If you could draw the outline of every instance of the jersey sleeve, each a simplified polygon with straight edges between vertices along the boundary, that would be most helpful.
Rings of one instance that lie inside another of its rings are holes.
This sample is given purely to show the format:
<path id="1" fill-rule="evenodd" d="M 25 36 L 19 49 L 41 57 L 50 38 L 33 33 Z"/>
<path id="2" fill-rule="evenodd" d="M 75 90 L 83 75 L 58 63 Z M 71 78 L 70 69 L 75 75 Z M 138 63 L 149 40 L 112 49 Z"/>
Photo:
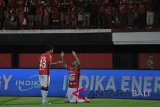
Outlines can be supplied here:
<path id="1" fill-rule="evenodd" d="M 49 53 L 48 58 L 48 62 L 52 62 L 52 57 Z"/>

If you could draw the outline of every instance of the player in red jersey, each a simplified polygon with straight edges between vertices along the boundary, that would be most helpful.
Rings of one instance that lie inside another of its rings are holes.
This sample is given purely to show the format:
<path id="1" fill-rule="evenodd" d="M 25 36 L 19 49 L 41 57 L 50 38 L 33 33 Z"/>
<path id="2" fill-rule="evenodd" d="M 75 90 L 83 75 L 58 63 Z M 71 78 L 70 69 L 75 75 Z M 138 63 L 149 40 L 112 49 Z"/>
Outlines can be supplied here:
<path id="1" fill-rule="evenodd" d="M 65 102 L 70 103 L 78 103 L 87 102 L 91 102 L 87 99 L 85 100 L 81 99 L 78 99 L 75 95 L 74 97 L 73 93 L 78 90 L 79 86 L 80 74 L 80 62 L 75 52 L 73 50 L 72 52 L 73 57 L 74 55 L 74 60 L 72 62 L 71 66 L 66 65 L 64 59 L 64 53 L 62 52 L 61 54 L 62 64 L 69 72 L 69 81 L 68 88 L 66 96 Z"/>
<path id="2" fill-rule="evenodd" d="M 51 54 L 53 53 L 54 47 L 50 45 L 49 44 L 46 48 L 47 52 L 42 54 L 39 59 L 39 79 L 41 87 L 42 100 L 42 104 L 48 104 L 47 99 L 48 91 L 48 87 L 50 83 L 50 67 L 52 67 L 58 64 L 61 64 L 62 62 L 63 61 L 59 61 L 54 63 L 52 61 L 52 56 Z"/>

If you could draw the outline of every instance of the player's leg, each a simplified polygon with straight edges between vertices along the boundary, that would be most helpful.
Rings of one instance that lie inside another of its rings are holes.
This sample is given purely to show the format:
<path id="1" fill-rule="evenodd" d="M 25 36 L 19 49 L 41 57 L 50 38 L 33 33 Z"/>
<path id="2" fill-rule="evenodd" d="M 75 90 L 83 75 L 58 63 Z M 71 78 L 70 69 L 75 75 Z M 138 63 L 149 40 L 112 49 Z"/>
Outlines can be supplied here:
<path id="1" fill-rule="evenodd" d="M 78 98 L 77 103 L 82 103 L 87 102 L 85 103 L 90 103 L 90 100 L 86 97 L 83 99 L 79 99 Z"/>
<path id="2" fill-rule="evenodd" d="M 50 76 L 48 75 L 46 75 L 45 79 L 46 77 L 45 82 L 46 80 L 45 85 L 43 92 L 45 104 L 51 104 L 49 103 L 48 103 L 47 99 L 48 93 L 48 87 L 50 83 Z"/>
<path id="3" fill-rule="evenodd" d="M 75 88 L 71 88 L 69 89 L 70 91 L 69 92 L 71 95 L 72 96 L 69 101 L 71 103 L 82 103 L 87 102 L 85 103 L 90 103 L 90 100 L 86 97 L 83 96 L 85 98 L 81 98 L 82 96 L 81 97 L 77 98 L 79 97 L 72 94 L 79 89 Z M 78 95 L 79 95 L 79 92 L 75 93 Z"/>
<path id="4" fill-rule="evenodd" d="M 78 99 L 77 102 L 78 103 L 84 103 L 86 101 L 82 99 Z"/>
<path id="5" fill-rule="evenodd" d="M 46 103 L 45 102 L 45 95 L 47 90 L 46 81 L 47 83 L 46 75 L 40 75 L 39 78 L 41 86 L 41 90 L 42 100 L 42 104 Z"/>
<path id="6" fill-rule="evenodd" d="M 73 91 L 74 92 L 78 89 L 74 88 L 68 88 L 66 95 L 65 102 L 66 103 L 77 103 L 77 97 L 73 95 Z"/>
<path id="7" fill-rule="evenodd" d="M 68 93 L 69 90 L 68 89 L 65 97 L 64 103 L 69 103 L 69 93 L 68 95 L 69 91 Z"/>
<path id="8" fill-rule="evenodd" d="M 64 102 L 66 103 L 70 103 L 69 102 L 72 97 L 71 92 L 69 87 L 67 90 L 67 91 L 66 95 L 65 100 Z"/>
<path id="9" fill-rule="evenodd" d="M 76 98 L 77 102 L 78 103 L 82 103 L 87 102 L 85 103 L 90 103 L 90 100 L 86 97 L 84 97 L 84 93 L 81 94 L 83 95 L 79 95 L 79 92 L 75 93 L 80 96 L 77 98 L 76 96 L 77 100 Z M 78 88 L 77 90 L 79 90 Z"/>
<path id="10" fill-rule="evenodd" d="M 47 75 L 40 75 L 39 78 L 41 86 L 42 102 L 42 104 L 47 104 L 48 102 L 47 103 L 48 90 L 48 86 L 50 82 L 50 77 Z"/>

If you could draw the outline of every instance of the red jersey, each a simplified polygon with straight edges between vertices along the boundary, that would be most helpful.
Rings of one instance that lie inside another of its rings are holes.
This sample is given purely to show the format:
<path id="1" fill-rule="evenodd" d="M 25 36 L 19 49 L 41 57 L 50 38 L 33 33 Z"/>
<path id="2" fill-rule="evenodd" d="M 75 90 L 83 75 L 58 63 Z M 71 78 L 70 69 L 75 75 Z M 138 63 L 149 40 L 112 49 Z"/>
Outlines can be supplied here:
<path id="1" fill-rule="evenodd" d="M 49 62 L 52 62 L 52 58 L 51 54 L 47 53 L 45 53 L 41 55 L 39 61 L 39 75 L 49 75 L 50 74 L 49 71 L 50 67 L 49 66 Z"/>
<path id="2" fill-rule="evenodd" d="M 139 7 L 138 11 L 140 14 L 144 14 L 146 11 L 145 7 L 142 3 Z"/>
<path id="3" fill-rule="evenodd" d="M 75 68 L 73 68 L 69 66 L 67 66 L 67 70 L 69 71 L 69 88 L 79 88 L 79 84 L 80 74 L 80 70 Z"/>
<path id="4" fill-rule="evenodd" d="M 120 9 L 120 13 L 123 14 L 127 13 L 127 9 L 128 7 L 126 5 L 122 5 L 118 8 Z"/>

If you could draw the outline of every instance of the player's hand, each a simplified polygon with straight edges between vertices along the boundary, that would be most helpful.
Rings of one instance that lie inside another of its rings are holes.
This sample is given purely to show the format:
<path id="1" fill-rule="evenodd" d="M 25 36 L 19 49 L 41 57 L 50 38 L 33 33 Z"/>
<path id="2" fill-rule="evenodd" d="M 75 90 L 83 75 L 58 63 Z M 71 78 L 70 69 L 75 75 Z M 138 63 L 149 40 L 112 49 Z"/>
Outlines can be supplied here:
<path id="1" fill-rule="evenodd" d="M 60 55 L 61 55 L 62 58 L 64 56 L 64 52 L 62 51 Z"/>
<path id="2" fill-rule="evenodd" d="M 72 55 L 75 56 L 76 56 L 76 52 L 72 51 Z"/>
<path id="3" fill-rule="evenodd" d="M 62 64 L 62 61 L 58 61 L 57 64 Z"/>

